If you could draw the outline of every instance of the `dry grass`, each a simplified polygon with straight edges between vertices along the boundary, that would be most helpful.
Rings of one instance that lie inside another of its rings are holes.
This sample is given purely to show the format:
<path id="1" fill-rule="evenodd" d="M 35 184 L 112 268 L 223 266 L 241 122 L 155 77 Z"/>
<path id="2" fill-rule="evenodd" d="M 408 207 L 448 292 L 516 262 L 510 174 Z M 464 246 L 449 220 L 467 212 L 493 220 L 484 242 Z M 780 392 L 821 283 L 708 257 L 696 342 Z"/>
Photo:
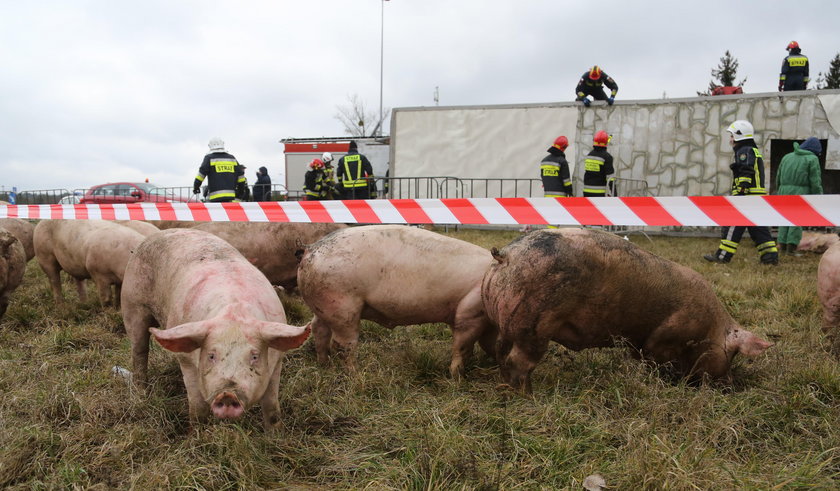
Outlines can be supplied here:
<path id="1" fill-rule="evenodd" d="M 784 260 L 778 268 L 761 268 L 747 238 L 732 265 L 709 265 L 700 256 L 714 248 L 716 240 L 656 237 L 651 241 L 635 235 L 630 238 L 640 246 L 695 269 L 709 279 L 732 315 L 747 327 L 777 343 L 763 359 L 737 361 L 731 383 L 691 387 L 661 375 L 656 368 L 636 362 L 618 348 L 571 353 L 555 344 L 534 374 L 534 397 L 520 397 L 501 389 L 495 364 L 477 350 L 463 383 L 447 378 L 450 335 L 445 325 L 427 325 L 387 330 L 366 322 L 359 354 L 359 372 L 349 377 L 339 367 L 318 368 L 310 342 L 288 356 L 280 393 L 284 422 L 278 433 L 264 433 L 257 408 L 240 421 L 188 428 L 186 399 L 176 362 L 155 344 L 150 358 L 151 392 L 141 395 L 109 373 L 112 365 L 129 366 L 129 352 L 118 311 L 100 309 L 96 300 L 79 305 L 71 288 L 67 288 L 68 308 L 53 307 L 45 278 L 33 260 L 0 328 L 0 486 L 11 489 L 93 488 L 102 489 L 200 488 L 387 489 L 580 489 L 586 475 L 601 473 L 610 489 L 837 489 L 840 485 L 840 367 L 820 329 L 820 314 L 814 286 L 818 255 Z M 488 247 L 504 245 L 518 233 L 463 230 L 450 235 Z M 311 313 L 296 297 L 282 297 L 293 322 L 304 323 Z"/>

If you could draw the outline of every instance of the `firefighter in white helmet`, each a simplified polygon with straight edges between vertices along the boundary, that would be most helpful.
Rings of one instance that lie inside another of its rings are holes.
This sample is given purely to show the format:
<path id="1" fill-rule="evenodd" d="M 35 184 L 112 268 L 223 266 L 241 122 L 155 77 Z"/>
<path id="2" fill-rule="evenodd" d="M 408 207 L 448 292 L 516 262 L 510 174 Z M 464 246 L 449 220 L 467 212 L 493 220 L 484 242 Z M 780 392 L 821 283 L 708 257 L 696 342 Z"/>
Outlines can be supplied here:
<path id="1" fill-rule="evenodd" d="M 752 124 L 745 120 L 736 120 L 725 130 L 730 133 L 730 142 L 734 151 L 734 161 L 730 166 L 732 173 L 732 181 L 731 192 L 732 196 L 753 195 L 767 195 L 766 178 L 763 157 L 754 139 L 754 130 Z M 707 261 L 719 263 L 729 263 L 736 252 L 744 232 L 748 231 L 759 252 L 761 264 L 778 265 L 778 249 L 768 226 L 726 226 L 722 228 L 719 248 L 712 254 L 707 254 L 703 256 Z"/>
<path id="2" fill-rule="evenodd" d="M 323 152 L 321 159 L 324 165 L 324 175 L 323 179 L 324 185 L 324 194 L 321 199 L 331 200 L 339 198 L 339 193 L 336 186 L 335 179 L 335 170 L 332 164 L 333 158 L 332 154 L 329 152 Z"/>
<path id="3" fill-rule="evenodd" d="M 194 181 L 193 188 L 194 194 L 198 194 L 203 181 L 207 178 L 208 182 L 208 189 L 207 199 L 211 202 L 228 202 L 237 199 L 244 199 L 248 191 L 247 180 L 244 175 L 245 167 L 240 164 L 233 155 L 225 151 L 223 139 L 214 136 L 208 141 L 209 152 L 204 157 Z"/>

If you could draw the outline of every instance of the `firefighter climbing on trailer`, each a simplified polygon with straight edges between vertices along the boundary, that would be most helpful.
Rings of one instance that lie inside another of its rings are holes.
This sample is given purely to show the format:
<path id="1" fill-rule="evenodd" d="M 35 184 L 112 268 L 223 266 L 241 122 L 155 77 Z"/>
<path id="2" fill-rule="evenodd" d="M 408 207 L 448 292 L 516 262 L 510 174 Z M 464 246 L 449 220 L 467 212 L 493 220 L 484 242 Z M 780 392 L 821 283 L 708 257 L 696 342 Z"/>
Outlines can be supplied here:
<path id="1" fill-rule="evenodd" d="M 613 104 L 618 91 L 618 87 L 616 82 L 602 70 L 599 66 L 595 65 L 582 75 L 576 88 L 576 101 L 582 101 L 585 106 L 589 106 L 591 102 L 587 96 L 591 96 L 596 100 L 605 100 L 609 105 Z M 604 84 L 611 90 L 610 96 L 608 98 L 603 89 Z"/>

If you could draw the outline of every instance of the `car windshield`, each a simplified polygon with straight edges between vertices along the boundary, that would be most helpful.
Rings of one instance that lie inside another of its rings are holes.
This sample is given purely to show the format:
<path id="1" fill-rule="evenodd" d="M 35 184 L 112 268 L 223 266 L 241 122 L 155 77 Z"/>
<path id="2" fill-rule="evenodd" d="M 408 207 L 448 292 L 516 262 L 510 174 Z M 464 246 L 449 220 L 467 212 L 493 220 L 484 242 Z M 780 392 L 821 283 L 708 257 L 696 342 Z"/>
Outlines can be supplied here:
<path id="1" fill-rule="evenodd" d="M 167 193 L 164 188 L 159 188 L 157 185 L 149 183 L 135 183 L 136 186 L 141 189 L 145 192 L 149 194 L 164 196 L 172 193 Z"/>

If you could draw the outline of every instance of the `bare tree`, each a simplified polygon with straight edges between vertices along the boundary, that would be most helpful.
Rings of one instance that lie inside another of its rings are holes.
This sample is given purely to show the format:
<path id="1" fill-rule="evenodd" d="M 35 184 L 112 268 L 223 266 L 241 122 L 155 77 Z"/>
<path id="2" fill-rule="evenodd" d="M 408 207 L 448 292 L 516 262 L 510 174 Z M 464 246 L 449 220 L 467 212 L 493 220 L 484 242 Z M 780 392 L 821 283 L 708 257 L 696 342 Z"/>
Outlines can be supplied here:
<path id="1" fill-rule="evenodd" d="M 363 100 L 356 94 L 352 94 L 347 96 L 347 104 L 336 106 L 337 113 L 333 116 L 343 124 L 345 133 L 351 136 L 358 137 L 373 136 L 382 135 L 382 128 L 387 120 L 390 112 L 390 108 L 383 108 L 383 113 L 381 117 L 375 110 L 371 110 L 366 108 Z"/>

